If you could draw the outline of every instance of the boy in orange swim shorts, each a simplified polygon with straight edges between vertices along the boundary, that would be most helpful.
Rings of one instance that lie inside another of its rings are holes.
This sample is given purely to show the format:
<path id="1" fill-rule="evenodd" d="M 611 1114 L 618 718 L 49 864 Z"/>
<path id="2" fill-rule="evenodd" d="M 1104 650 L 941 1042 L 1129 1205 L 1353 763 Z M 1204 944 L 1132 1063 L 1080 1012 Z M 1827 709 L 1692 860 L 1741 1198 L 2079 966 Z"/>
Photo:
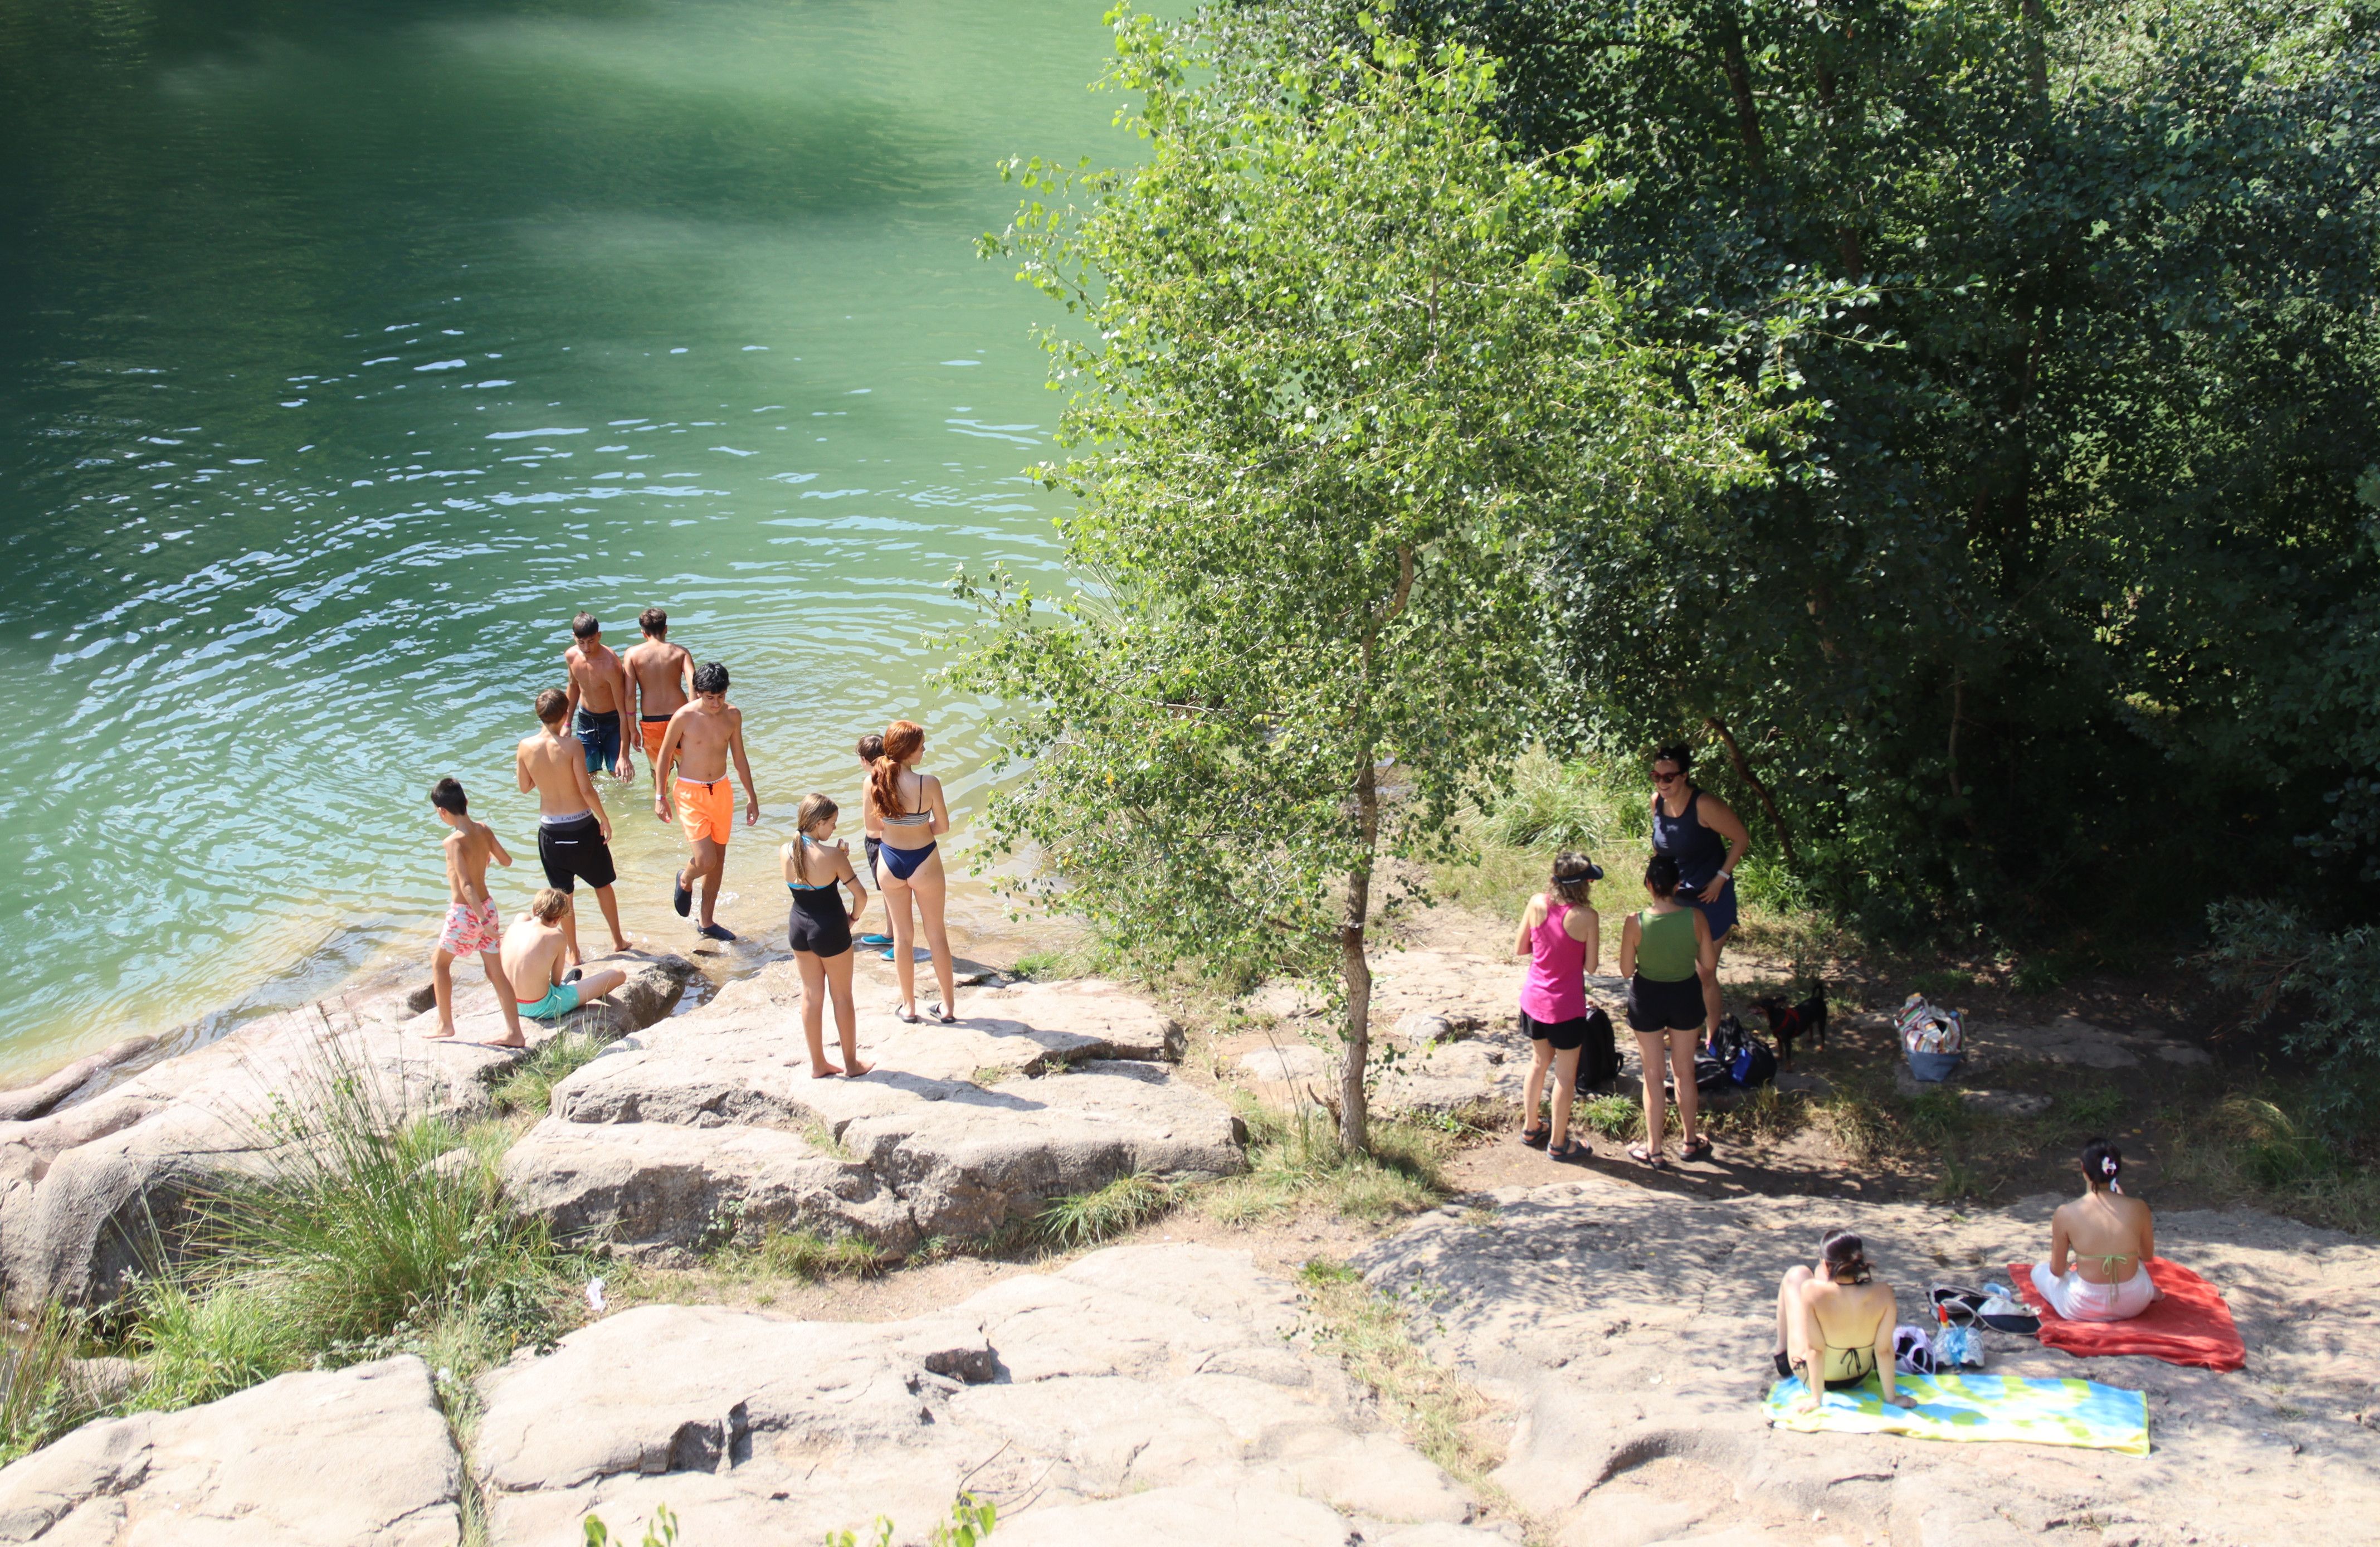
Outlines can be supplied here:
<path id="1" fill-rule="evenodd" d="M 727 780 L 730 761 L 745 790 L 747 825 L 757 824 L 760 809 L 743 740 L 741 713 L 724 700 L 730 676 L 724 665 L 712 661 L 697 667 L 692 675 L 693 700 L 673 713 L 657 755 L 655 813 L 669 821 L 674 795 L 677 816 L 692 850 L 690 863 L 674 877 L 673 908 L 683 918 L 688 914 L 697 881 L 700 883 L 699 934 L 705 938 L 730 942 L 737 936 L 715 921 L 714 911 L 723 872 L 724 854 L 734 830 L 735 799 Z"/>

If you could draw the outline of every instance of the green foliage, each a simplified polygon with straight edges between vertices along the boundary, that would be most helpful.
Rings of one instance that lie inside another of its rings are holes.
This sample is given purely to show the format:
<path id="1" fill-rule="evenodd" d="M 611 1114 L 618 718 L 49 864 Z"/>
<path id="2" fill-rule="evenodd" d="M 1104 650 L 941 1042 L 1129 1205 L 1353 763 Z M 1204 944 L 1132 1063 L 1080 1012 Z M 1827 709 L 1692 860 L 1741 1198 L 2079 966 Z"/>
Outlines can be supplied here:
<path id="1" fill-rule="evenodd" d="M 971 1492 L 963 1492 L 952 1504 L 948 1521 L 937 1523 L 929 1536 L 929 1547 L 975 1547 L 992 1534 L 997 1519 L 996 1505 Z M 893 1523 L 882 1516 L 876 1517 L 865 1547 L 891 1547 L 894 1532 Z M 861 1541 L 849 1530 L 826 1532 L 823 1547 L 862 1547 Z"/>
<path id="2" fill-rule="evenodd" d="M 637 1547 L 674 1547 L 678 1533 L 677 1519 L 666 1504 L 657 1504 L 651 1517 L 648 1518 L 641 1541 Z M 614 1540 L 600 1517 L 590 1514 L 582 1522 L 585 1547 L 609 1547 Z M 624 1537 L 620 1547 L 629 1547 Z"/>
<path id="3" fill-rule="evenodd" d="M 1173 1205 L 1173 1189 L 1161 1180 L 1135 1174 L 1122 1176 L 1092 1191 L 1051 1199 L 1038 1216 L 1037 1226 L 1045 1239 L 1062 1249 L 1078 1248 L 1123 1235 L 1165 1214 Z"/>
<path id="4" fill-rule="evenodd" d="M 1424 47 L 1458 38 L 1502 59 L 1492 117 L 1533 152 L 1597 143 L 1597 170 L 1627 189 L 1587 209 L 1572 251 L 1605 273 L 1633 275 L 1623 324 L 1648 336 L 1705 346 L 1781 382 L 1821 416 L 1773 450 L 1783 475 L 1644 512 L 1584 483 L 1552 579 L 1582 745 L 1630 751 L 1685 732 L 1745 757 L 1708 759 L 1706 777 L 1753 825 L 1755 854 L 1791 840 L 1816 900 L 1900 928 L 1988 922 L 2011 934 L 2178 920 L 2243 868 L 2320 893 L 2350 923 L 2371 920 L 2380 863 L 2380 315 L 2369 303 L 2380 282 L 2380 30 L 2369 0 L 2126 0 L 2052 7 L 1977 0 L 1650 0 L 1619 8 L 1575 0 L 1395 0 L 1384 13 Z M 1278 0 L 1257 11 L 1318 56 L 1356 31 L 1354 4 Z M 1755 332 L 1779 308 L 1834 283 L 1849 311 L 1780 341 Z"/>
<path id="5" fill-rule="evenodd" d="M 1641 1102 L 1633 1098 L 1615 1093 L 1596 1095 L 1573 1101 L 1572 1120 L 1591 1132 L 1616 1142 L 1630 1142 L 1641 1138 L 1645 1131 L 1645 1115 Z"/>
<path id="6" fill-rule="evenodd" d="M 517 1216 L 502 1199 L 492 1151 L 472 1148 L 443 1119 L 407 1119 L 365 1071 L 328 1044 L 324 1065 L 299 1073 L 254 1126 L 253 1142 L 271 1160 L 268 1174 L 198 1200 L 183 1267 L 136 1284 L 128 1340 L 151 1367 L 136 1405 L 164 1409 L 210 1400 L 292 1369 L 388 1357 L 402 1350 L 437 1356 L 433 1368 L 476 1370 L 551 1336 L 558 1285 L 554 1255 L 543 1224 Z"/>
<path id="7" fill-rule="evenodd" d="M 1633 769 L 1582 761 L 1560 764 L 1539 752 L 1521 761 L 1515 769 L 1512 787 L 1497 801 L 1484 826 L 1488 836 L 1512 847 L 1550 850 L 1573 849 L 1606 860 L 1621 847 L 1643 847 L 1649 839 L 1649 788 Z"/>
<path id="8" fill-rule="evenodd" d="M 1534 705 L 1547 700 L 1541 611 L 1527 579 L 1585 487 L 1639 505 L 1766 476 L 1748 437 L 1778 428 L 1764 382 L 1715 372 L 1706 352 L 1664 348 L 1631 335 L 1619 286 L 1571 259 L 1572 234 L 1620 191 L 1585 153 L 1518 158 L 1482 118 L 1496 94 L 1494 70 L 1460 45 L 1425 53 L 1390 36 L 1313 67 L 1298 50 L 1245 51 L 1232 31 L 1168 29 L 1137 14 L 1121 20 L 1115 83 L 1141 99 L 1125 116 L 1150 146 L 1140 166 L 1103 173 L 1012 164 L 1029 198 L 1004 236 L 985 242 L 1078 321 L 1048 335 L 1071 459 L 1038 473 L 1080 501 L 1058 522 L 1083 590 L 1050 607 L 998 573 L 959 586 L 990 618 L 953 672 L 956 684 L 1006 704 L 999 729 L 1018 778 L 986 810 L 994 852 L 1034 852 L 1041 868 L 1020 886 L 1058 900 L 1131 959 L 1160 969 L 1188 962 L 1239 977 L 1340 966 L 1351 1055 L 1338 1106 L 1347 1145 L 1365 1147 L 1368 974 L 1361 954 L 1380 860 L 1439 855 L 1465 800 L 1503 776 Z"/>
<path id="9" fill-rule="evenodd" d="M 601 1050 L 594 1037 L 581 1033 L 566 1033 L 551 1038 L 528 1054 L 494 1090 L 492 1096 L 498 1110 L 542 1117 L 550 1111 L 552 1088 L 569 1075 L 593 1060 Z"/>
<path id="10" fill-rule="evenodd" d="M 2268 901 L 2224 905 L 2209 911 L 2213 944 L 2202 959 L 2213 981 L 2253 995 L 2245 1021 L 2252 1026 L 2265 1024 L 2286 998 L 2301 997 L 2308 1013 L 2280 1031 L 2277 1040 L 2284 1051 L 2322 1066 L 2334 1077 L 2339 1101 L 2353 1100 L 2356 1086 L 2380 1070 L 2380 926 L 2366 925 L 2333 933 L 2321 932 L 2292 908 Z"/>
<path id="11" fill-rule="evenodd" d="M 28 1322 L 16 1323 L 0 1376 L 0 1466 L 12 1462 L 57 1438 L 96 1414 L 99 1405 L 74 1375 L 74 1360 L 79 1341 L 79 1326 L 73 1316 L 55 1305 L 46 1305 Z"/>
<path id="12" fill-rule="evenodd" d="M 1395 1120 L 1374 1127 L 1368 1152 L 1348 1150 L 1323 1113 L 1305 1103 L 1287 1114 L 1262 1107 L 1244 1096 L 1239 1106 L 1249 1131 L 1248 1173 L 1223 1180 L 1200 1193 L 1199 1206 L 1208 1216 L 1231 1225 L 1286 1220 L 1303 1208 L 1315 1207 L 1340 1217 L 1372 1222 L 1405 1216 L 1434 1207 L 1448 1195 L 1442 1166 L 1454 1147 L 1454 1136 L 1442 1129 Z"/>
<path id="13" fill-rule="evenodd" d="M 2051 1108 L 2051 1117 L 2062 1127 L 2087 1135 L 2100 1133 L 2111 1127 L 2122 1114 L 2125 1104 L 2123 1095 L 2115 1090 L 2102 1090 L 2066 1093 L 2056 1098 Z"/>

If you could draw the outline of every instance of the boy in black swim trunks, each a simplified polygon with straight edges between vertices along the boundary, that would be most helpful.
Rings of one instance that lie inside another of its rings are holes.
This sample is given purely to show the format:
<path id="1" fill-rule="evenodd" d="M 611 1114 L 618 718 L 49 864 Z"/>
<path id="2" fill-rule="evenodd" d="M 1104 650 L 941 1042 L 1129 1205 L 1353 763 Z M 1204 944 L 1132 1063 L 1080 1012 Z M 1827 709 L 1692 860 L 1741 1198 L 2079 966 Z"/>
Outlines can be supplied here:
<path id="1" fill-rule="evenodd" d="M 564 728 L 570 709 L 568 696 L 555 688 L 540 692 L 534 707 L 543 729 L 517 744 L 516 771 L 520 789 L 537 791 L 540 806 L 538 848 L 549 886 L 568 895 L 581 878 L 593 887 L 616 954 L 632 948 L 622 930 L 613 888 L 617 873 L 608 846 L 612 824 L 589 774 L 582 744 Z M 581 963 L 574 910 L 563 920 L 568 966 Z"/>

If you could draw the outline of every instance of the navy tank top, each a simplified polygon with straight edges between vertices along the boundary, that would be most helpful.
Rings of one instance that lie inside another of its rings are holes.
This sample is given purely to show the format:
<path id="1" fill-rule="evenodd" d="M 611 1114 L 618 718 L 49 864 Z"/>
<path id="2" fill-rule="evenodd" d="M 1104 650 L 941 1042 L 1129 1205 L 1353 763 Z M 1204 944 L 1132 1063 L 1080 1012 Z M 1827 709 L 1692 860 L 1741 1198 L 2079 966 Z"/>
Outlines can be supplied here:
<path id="1" fill-rule="evenodd" d="M 1698 822 L 1697 810 L 1701 791 L 1694 787 L 1682 815 L 1670 816 L 1658 796 L 1654 800 L 1652 847 L 1657 853 L 1670 854 L 1678 861 L 1681 871 L 1681 893 L 1700 890 L 1707 885 L 1726 862 L 1726 847 L 1718 834 Z"/>

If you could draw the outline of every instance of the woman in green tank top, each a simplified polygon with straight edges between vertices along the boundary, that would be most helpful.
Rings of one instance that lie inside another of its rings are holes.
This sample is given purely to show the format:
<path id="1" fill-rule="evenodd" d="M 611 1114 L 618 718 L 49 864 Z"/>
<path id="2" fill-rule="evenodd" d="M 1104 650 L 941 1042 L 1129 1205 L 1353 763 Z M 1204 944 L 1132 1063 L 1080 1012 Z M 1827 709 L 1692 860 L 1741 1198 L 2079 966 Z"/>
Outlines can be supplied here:
<path id="1" fill-rule="evenodd" d="M 1651 906 L 1625 920 L 1620 949 L 1620 971 L 1629 979 L 1627 1018 L 1640 1043 L 1647 1141 L 1630 1147 L 1630 1157 L 1657 1169 L 1668 1168 L 1663 1151 L 1667 1102 L 1662 1086 L 1665 1062 L 1672 1075 L 1682 1131 L 1682 1157 L 1688 1162 L 1710 1159 L 1711 1143 L 1699 1134 L 1694 1061 L 1700 1042 L 1715 1029 L 1721 1011 L 1717 977 L 1718 949 L 1703 912 L 1678 900 L 1679 866 L 1672 855 L 1656 853 L 1644 876 Z"/>

